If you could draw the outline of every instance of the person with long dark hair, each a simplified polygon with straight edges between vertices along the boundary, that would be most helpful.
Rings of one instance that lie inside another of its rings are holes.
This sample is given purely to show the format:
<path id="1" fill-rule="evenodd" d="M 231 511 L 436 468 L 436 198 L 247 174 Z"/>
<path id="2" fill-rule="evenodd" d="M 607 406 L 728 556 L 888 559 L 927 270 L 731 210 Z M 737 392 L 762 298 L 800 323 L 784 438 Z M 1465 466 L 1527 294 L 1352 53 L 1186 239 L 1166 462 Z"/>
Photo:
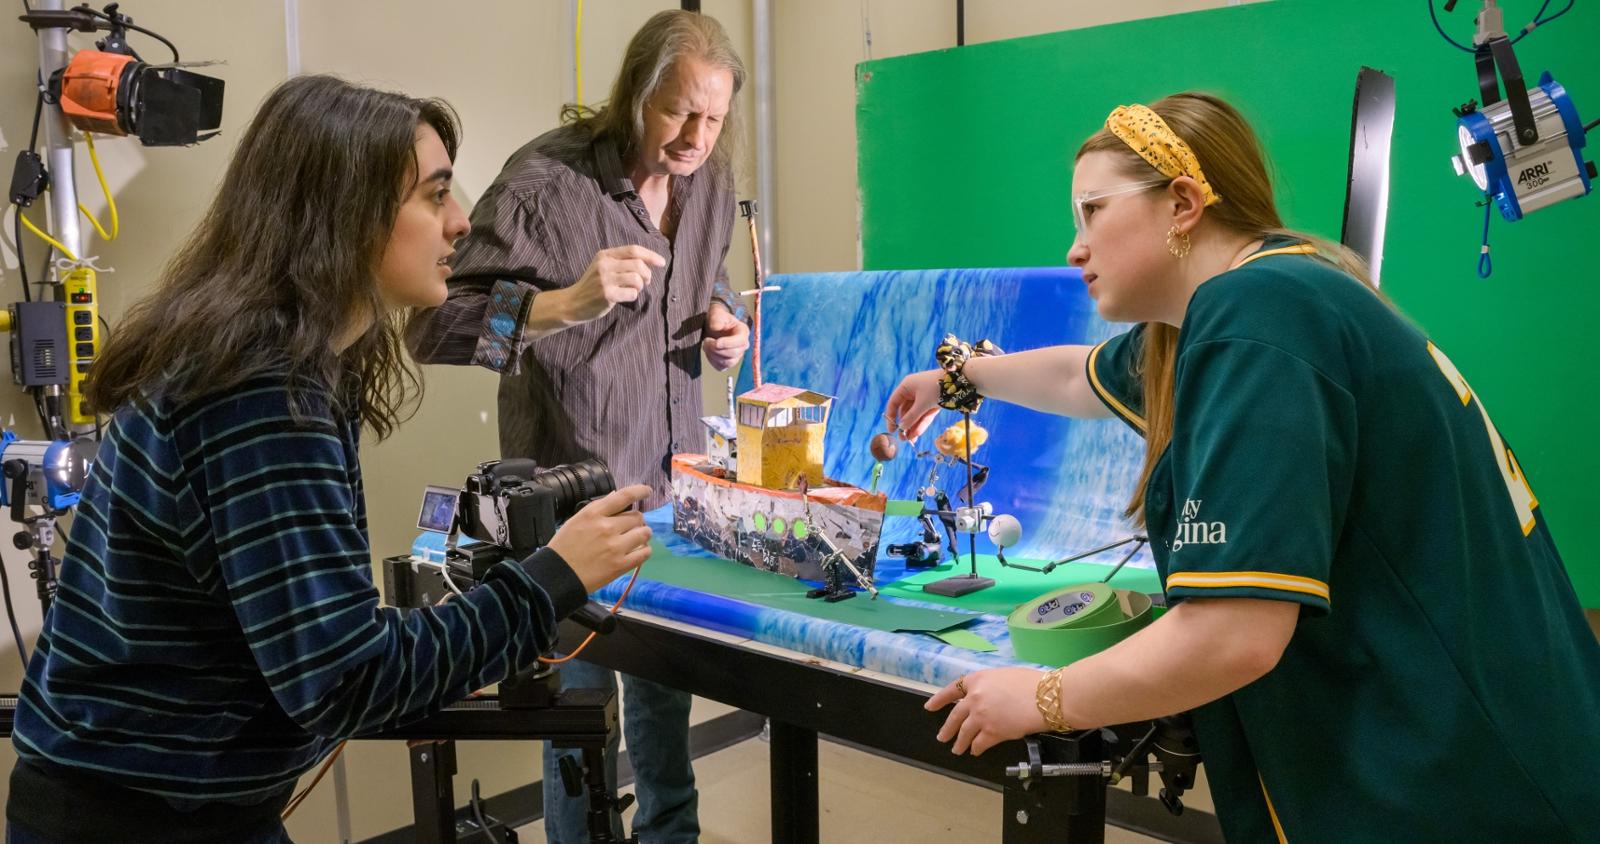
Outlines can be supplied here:
<path id="1" fill-rule="evenodd" d="M 25 678 L 16 718 L 7 841 L 286 842 L 280 815 L 298 778 L 344 739 L 415 720 L 533 663 L 554 642 L 556 621 L 583 605 L 586 594 L 646 559 L 650 531 L 631 508 L 649 488 L 625 487 L 578 512 L 539 553 L 495 566 L 480 587 L 439 606 L 410 612 L 382 607 L 372 579 L 357 442 L 363 425 L 382 438 L 394 429 L 421 390 L 399 341 L 405 311 L 444 302 L 452 246 L 470 228 L 449 184 L 460 128 L 448 104 L 353 85 L 324 75 L 286 81 L 269 96 L 239 142 L 210 210 L 167 267 L 157 291 L 132 309 L 89 376 L 88 401 L 112 416 L 70 532 L 57 595 Z"/>

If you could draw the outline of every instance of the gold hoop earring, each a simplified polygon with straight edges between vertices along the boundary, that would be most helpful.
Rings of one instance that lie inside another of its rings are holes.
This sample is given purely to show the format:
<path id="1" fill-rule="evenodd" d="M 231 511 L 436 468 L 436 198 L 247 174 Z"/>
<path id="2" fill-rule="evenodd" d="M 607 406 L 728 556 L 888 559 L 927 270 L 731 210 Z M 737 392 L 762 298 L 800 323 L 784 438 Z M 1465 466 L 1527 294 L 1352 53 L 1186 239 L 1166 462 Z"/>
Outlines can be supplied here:
<path id="1" fill-rule="evenodd" d="M 1172 255 L 1180 259 L 1184 258 L 1190 253 L 1192 246 L 1189 233 L 1179 233 L 1178 228 L 1175 224 L 1169 231 L 1166 242 L 1167 247 Z"/>

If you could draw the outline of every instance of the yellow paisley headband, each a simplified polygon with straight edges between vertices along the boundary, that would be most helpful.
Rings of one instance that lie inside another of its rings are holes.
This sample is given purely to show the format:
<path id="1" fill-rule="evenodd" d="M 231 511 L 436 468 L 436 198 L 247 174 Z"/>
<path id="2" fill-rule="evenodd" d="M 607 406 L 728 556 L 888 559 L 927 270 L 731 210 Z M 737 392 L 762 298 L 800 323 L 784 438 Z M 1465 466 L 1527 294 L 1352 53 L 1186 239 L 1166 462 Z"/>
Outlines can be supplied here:
<path id="1" fill-rule="evenodd" d="M 1192 150 L 1168 125 L 1159 115 L 1144 105 L 1135 104 L 1131 106 L 1120 106 L 1111 112 L 1105 123 L 1107 129 L 1167 178 L 1187 175 L 1198 183 L 1203 193 L 1206 206 L 1217 204 L 1223 199 L 1211 188 Z"/>

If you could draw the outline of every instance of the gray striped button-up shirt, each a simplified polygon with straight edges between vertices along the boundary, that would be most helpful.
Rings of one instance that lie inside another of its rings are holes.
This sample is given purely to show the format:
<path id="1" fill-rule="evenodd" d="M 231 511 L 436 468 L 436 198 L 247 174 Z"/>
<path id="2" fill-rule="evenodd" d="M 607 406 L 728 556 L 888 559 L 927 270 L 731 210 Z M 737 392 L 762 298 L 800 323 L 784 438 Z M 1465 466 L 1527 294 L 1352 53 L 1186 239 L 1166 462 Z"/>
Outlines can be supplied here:
<path id="1" fill-rule="evenodd" d="M 657 229 L 627 176 L 614 144 L 570 125 L 544 134 L 515 153 L 472 210 L 472 233 L 457 246 L 446 304 L 419 314 L 408 330 L 408 345 L 421 363 L 478 364 L 502 373 L 498 401 L 501 456 L 532 458 L 545 468 L 595 456 L 607 462 L 618 484 L 645 483 L 651 486 L 650 508 L 668 501 L 670 455 L 701 448 L 700 346 L 705 312 L 714 297 L 739 313 L 724 267 L 735 214 L 732 175 L 708 165 L 689 177 L 674 177 L 670 200 L 678 223 L 670 240 Z M 524 324 L 536 294 L 575 284 L 599 250 L 630 244 L 644 245 L 667 259 L 636 302 L 619 304 L 598 319 L 533 341 L 524 336 Z"/>

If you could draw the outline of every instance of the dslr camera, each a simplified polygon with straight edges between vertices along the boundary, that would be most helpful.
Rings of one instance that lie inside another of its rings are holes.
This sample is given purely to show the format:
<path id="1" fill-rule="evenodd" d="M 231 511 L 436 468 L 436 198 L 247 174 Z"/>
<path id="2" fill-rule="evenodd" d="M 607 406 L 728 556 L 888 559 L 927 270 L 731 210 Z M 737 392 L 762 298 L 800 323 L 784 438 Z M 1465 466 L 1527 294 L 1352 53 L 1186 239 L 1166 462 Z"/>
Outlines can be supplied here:
<path id="1" fill-rule="evenodd" d="M 419 529 L 446 537 L 443 563 L 421 563 L 409 554 L 384 560 L 385 593 L 390 605 L 407 608 L 430 607 L 449 595 L 475 587 L 493 566 L 507 559 L 522 560 L 547 544 L 563 523 L 586 504 L 615 490 L 615 482 L 606 464 L 596 459 L 541 470 L 533 460 L 509 459 L 480 463 L 459 489 L 445 486 L 426 486 L 417 522 Z M 571 617 L 580 624 L 606 633 L 615 624 L 613 615 L 592 601 Z"/>

